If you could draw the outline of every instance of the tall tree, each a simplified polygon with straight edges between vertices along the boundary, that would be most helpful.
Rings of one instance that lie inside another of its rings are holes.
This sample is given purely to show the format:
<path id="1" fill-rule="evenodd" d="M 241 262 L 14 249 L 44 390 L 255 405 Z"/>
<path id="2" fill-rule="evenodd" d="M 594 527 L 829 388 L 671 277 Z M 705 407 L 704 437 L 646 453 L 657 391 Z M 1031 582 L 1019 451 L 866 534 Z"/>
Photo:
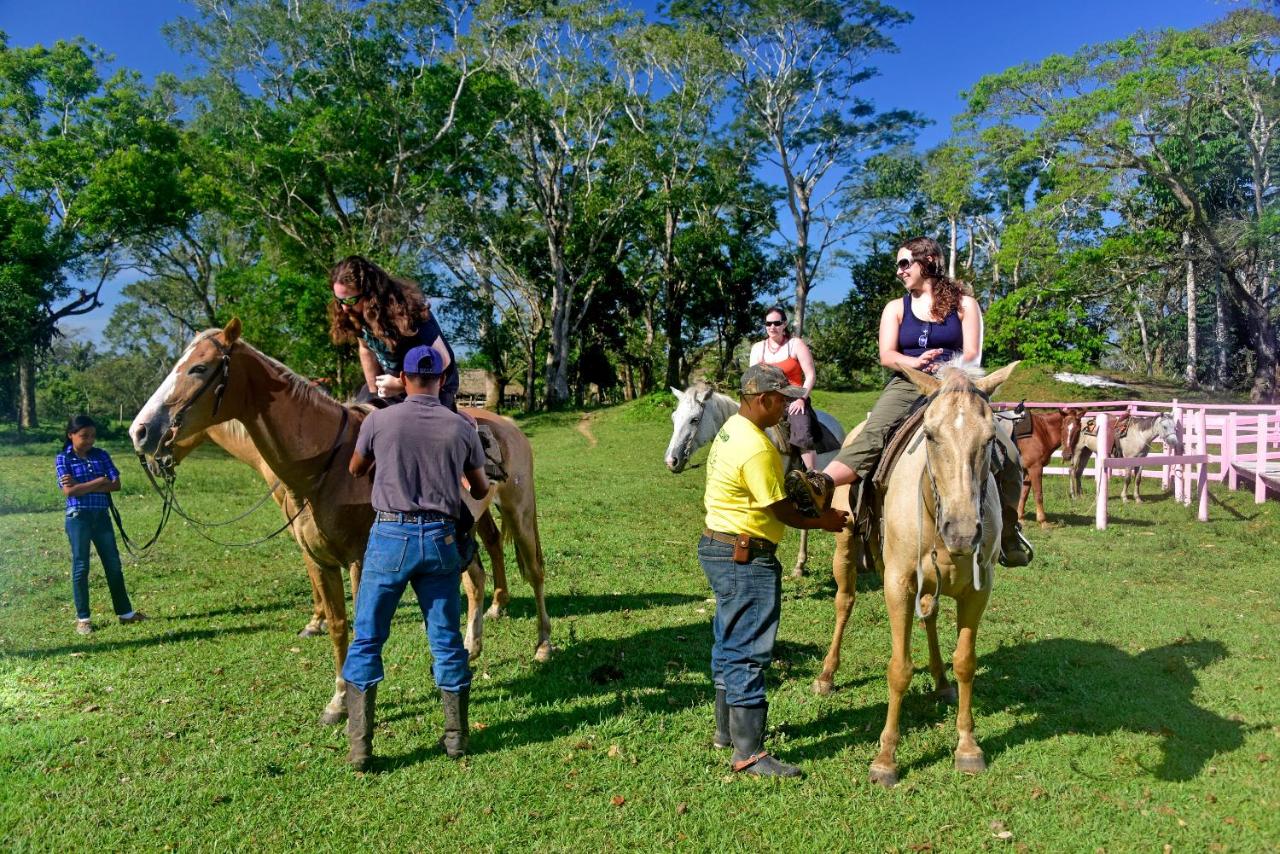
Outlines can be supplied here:
<path id="1" fill-rule="evenodd" d="M 803 334 L 806 299 L 827 251 L 860 227 L 842 201 L 852 169 L 865 156 L 907 139 L 923 122 L 916 114 L 901 110 L 878 113 L 873 105 L 858 94 L 860 85 L 877 73 L 867 62 L 873 54 L 896 50 L 887 32 L 912 20 L 909 14 L 874 0 L 679 0 L 672 5 L 672 15 L 707 25 L 736 56 L 734 74 L 739 122 L 769 153 L 768 162 L 781 173 L 790 228 L 779 233 L 789 243 L 794 260 L 795 296 L 793 319 L 797 334 Z"/>
<path id="2" fill-rule="evenodd" d="M 147 90 L 136 74 L 121 70 L 104 80 L 102 53 L 82 41 L 57 43 L 52 47 L 13 48 L 0 32 L 0 190 L 11 222 L 22 220 L 29 243 L 31 222 L 47 223 L 39 265 L 26 265 L 24 298 L 34 300 L 36 308 L 25 315 L 29 320 L 27 342 L 16 353 L 22 395 L 21 424 L 35 425 L 34 373 L 36 353 L 51 342 L 59 322 L 100 307 L 102 287 L 126 264 L 125 244 L 136 236 L 165 227 L 185 216 L 190 205 L 178 176 L 182 166 L 171 101 Z"/>
<path id="3" fill-rule="evenodd" d="M 1040 145 L 1055 159 L 1106 174 L 1121 182 L 1145 178 L 1168 189 L 1183 210 L 1187 229 L 1226 283 L 1229 296 L 1246 320 L 1246 341 L 1255 361 L 1251 395 L 1256 401 L 1280 398 L 1279 358 L 1272 308 L 1276 284 L 1271 273 L 1276 260 L 1275 237 L 1280 228 L 1275 212 L 1276 129 L 1280 119 L 1276 58 L 1280 50 L 1280 20 L 1268 12 L 1252 9 L 1233 12 L 1221 22 L 1185 32 L 1146 34 L 1083 49 L 1071 57 L 1054 57 L 1038 65 L 1018 67 L 983 79 L 968 96 L 971 115 L 982 121 L 1010 124 L 1032 122 Z M 1201 163 L 1198 157 L 1174 158 L 1172 151 L 1194 152 L 1213 140 L 1195 114 L 1207 108 L 1225 118 L 1232 149 L 1247 201 L 1245 205 L 1216 206 L 1207 195 L 1202 170 L 1222 165 Z"/>

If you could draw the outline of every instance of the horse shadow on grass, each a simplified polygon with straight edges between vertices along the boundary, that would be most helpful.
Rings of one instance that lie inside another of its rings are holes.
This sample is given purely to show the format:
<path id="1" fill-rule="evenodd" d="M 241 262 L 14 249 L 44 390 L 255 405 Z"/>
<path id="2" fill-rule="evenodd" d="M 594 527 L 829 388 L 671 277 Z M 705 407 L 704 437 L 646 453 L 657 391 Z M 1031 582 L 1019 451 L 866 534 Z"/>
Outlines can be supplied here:
<path id="1" fill-rule="evenodd" d="M 1236 750 L 1243 744 L 1246 727 L 1199 706 L 1192 700 L 1199 681 L 1197 673 L 1229 655 L 1222 641 L 1187 638 L 1133 655 L 1108 643 L 1063 638 L 1006 646 L 979 658 L 979 670 L 974 685 L 974 710 L 980 743 L 992 765 L 998 765 L 1001 755 L 1026 743 L 1050 740 L 1059 735 L 1104 736 L 1123 731 L 1159 736 L 1160 761 L 1152 766 L 1138 764 L 1158 780 L 1183 781 L 1196 777 L 1214 756 Z M 866 732 L 876 733 L 883 724 L 886 706 L 883 702 L 873 707 L 829 713 L 810 724 L 790 730 L 794 736 L 828 736 L 793 752 L 806 760 L 829 755 L 850 744 L 866 741 Z M 901 721 L 903 733 L 924 729 L 955 715 L 918 690 L 905 698 Z M 998 708 L 1029 718 L 1002 733 L 983 737 L 983 716 Z M 950 752 L 935 752 L 911 763 L 918 768 L 950 759 Z M 929 674 L 917 672 L 914 684 L 931 686 Z"/>
<path id="2" fill-rule="evenodd" d="M 714 695 L 709 672 L 711 633 L 709 620 L 701 624 L 677 625 L 643 631 L 625 637 L 578 639 L 551 659 L 512 679 L 487 682 L 472 695 L 472 718 L 482 720 L 487 716 L 488 697 L 498 695 L 533 713 L 492 723 L 480 733 L 472 733 L 470 753 L 475 754 L 552 741 L 619 716 L 637 713 L 659 719 L 686 709 L 705 707 L 708 740 L 712 729 L 711 705 Z M 798 670 L 823 651 L 813 644 L 780 641 L 776 646 L 773 666 L 765 674 L 772 691 L 793 667 Z M 438 714 L 439 700 L 425 689 L 411 701 L 387 706 L 378 723 L 390 723 L 407 718 Z M 379 770 L 388 771 L 416 764 L 440 755 L 435 744 L 425 744 L 405 754 L 380 757 Z M 699 679 L 689 679 L 689 673 L 698 673 Z M 654 723 L 655 731 L 667 724 Z"/>
<path id="3" fill-rule="evenodd" d="M 614 595 L 602 594 L 577 594 L 570 592 L 562 594 L 547 594 L 545 600 L 548 613 L 553 620 L 584 615 L 616 612 L 641 611 L 656 608 L 682 606 L 704 601 L 705 596 L 675 593 L 629 594 Z M 531 595 L 521 595 L 518 589 L 513 594 L 504 613 L 506 617 L 530 619 L 536 618 L 537 614 L 534 600 Z M 492 600 L 491 588 L 486 594 L 486 608 Z"/>
<path id="4" fill-rule="evenodd" d="M 252 634 L 277 628 L 264 623 L 246 626 L 176 631 L 171 631 L 123 640 L 103 641 L 87 641 L 50 647 L 21 649 L 0 652 L 0 658 L 37 659 L 51 658 L 72 654 L 103 654 L 163 645 L 185 643 L 191 641 L 218 639 L 236 635 Z"/>

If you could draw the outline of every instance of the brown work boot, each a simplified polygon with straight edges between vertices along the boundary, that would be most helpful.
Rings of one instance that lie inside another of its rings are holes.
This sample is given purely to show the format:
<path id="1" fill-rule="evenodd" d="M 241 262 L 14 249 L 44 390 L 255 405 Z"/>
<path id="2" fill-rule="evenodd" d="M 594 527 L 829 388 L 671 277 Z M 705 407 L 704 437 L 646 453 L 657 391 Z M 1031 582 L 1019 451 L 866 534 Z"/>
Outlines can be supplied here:
<path id="1" fill-rule="evenodd" d="M 372 736 L 375 723 L 376 684 L 372 685 L 365 691 L 361 691 L 352 683 L 346 681 L 347 729 L 349 748 L 348 761 L 357 772 L 369 771 L 372 761 Z"/>

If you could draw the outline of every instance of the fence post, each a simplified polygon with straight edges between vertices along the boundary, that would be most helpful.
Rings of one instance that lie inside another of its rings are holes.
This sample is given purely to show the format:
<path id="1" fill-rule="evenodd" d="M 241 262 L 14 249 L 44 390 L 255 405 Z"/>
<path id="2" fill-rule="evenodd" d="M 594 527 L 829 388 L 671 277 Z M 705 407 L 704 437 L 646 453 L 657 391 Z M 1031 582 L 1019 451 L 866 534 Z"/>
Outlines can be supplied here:
<path id="1" fill-rule="evenodd" d="M 1111 435 L 1109 417 L 1106 413 L 1099 413 L 1096 418 L 1097 432 L 1097 451 L 1095 456 L 1096 498 L 1095 523 L 1097 530 L 1105 530 L 1107 526 L 1107 509 L 1109 478 L 1105 463 L 1108 456 L 1111 444 Z"/>
<path id="2" fill-rule="evenodd" d="M 1175 501 L 1181 500 L 1184 490 L 1184 478 L 1182 474 L 1182 468 L 1176 464 L 1172 466 L 1166 465 L 1163 486 L 1167 489 L 1170 476 L 1174 479 L 1174 488 L 1173 492 Z M 1184 413 L 1176 397 L 1171 401 L 1171 413 L 1175 423 L 1175 430 L 1179 431 L 1185 447 L 1186 430 L 1183 424 Z"/>
<path id="3" fill-rule="evenodd" d="M 1223 443 L 1223 465 L 1225 469 L 1227 485 L 1230 490 L 1235 491 L 1238 487 L 1238 474 L 1234 465 L 1237 453 L 1238 412 L 1233 411 L 1228 414 Z"/>
<path id="4" fill-rule="evenodd" d="M 1199 408 L 1196 419 L 1200 435 L 1199 453 L 1204 455 L 1204 462 L 1199 464 L 1198 496 L 1198 508 L 1197 517 L 1199 521 L 1204 522 L 1208 521 L 1208 492 L 1209 468 L 1208 457 L 1207 412 L 1206 408 Z"/>
<path id="5" fill-rule="evenodd" d="M 1266 482 L 1264 476 L 1266 472 L 1267 460 L 1268 418 L 1266 412 L 1259 412 L 1257 423 L 1257 441 L 1255 445 L 1256 453 L 1256 466 L 1254 474 L 1255 496 L 1255 504 L 1265 503 L 1266 495 Z"/>

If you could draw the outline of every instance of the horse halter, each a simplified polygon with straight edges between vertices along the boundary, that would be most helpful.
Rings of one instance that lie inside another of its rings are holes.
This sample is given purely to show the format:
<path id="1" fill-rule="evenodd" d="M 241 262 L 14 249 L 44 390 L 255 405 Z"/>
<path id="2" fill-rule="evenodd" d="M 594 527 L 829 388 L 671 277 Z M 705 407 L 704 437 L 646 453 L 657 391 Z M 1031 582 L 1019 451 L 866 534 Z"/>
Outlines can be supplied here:
<path id="1" fill-rule="evenodd" d="M 182 425 L 184 416 L 211 387 L 214 391 L 213 415 L 216 416 L 225 393 L 229 377 L 231 349 L 235 344 L 225 346 L 211 335 L 203 340 L 213 344 L 221 354 L 217 366 L 206 378 L 204 382 L 192 397 L 178 408 L 171 416 L 170 441 L 174 440 Z"/>

